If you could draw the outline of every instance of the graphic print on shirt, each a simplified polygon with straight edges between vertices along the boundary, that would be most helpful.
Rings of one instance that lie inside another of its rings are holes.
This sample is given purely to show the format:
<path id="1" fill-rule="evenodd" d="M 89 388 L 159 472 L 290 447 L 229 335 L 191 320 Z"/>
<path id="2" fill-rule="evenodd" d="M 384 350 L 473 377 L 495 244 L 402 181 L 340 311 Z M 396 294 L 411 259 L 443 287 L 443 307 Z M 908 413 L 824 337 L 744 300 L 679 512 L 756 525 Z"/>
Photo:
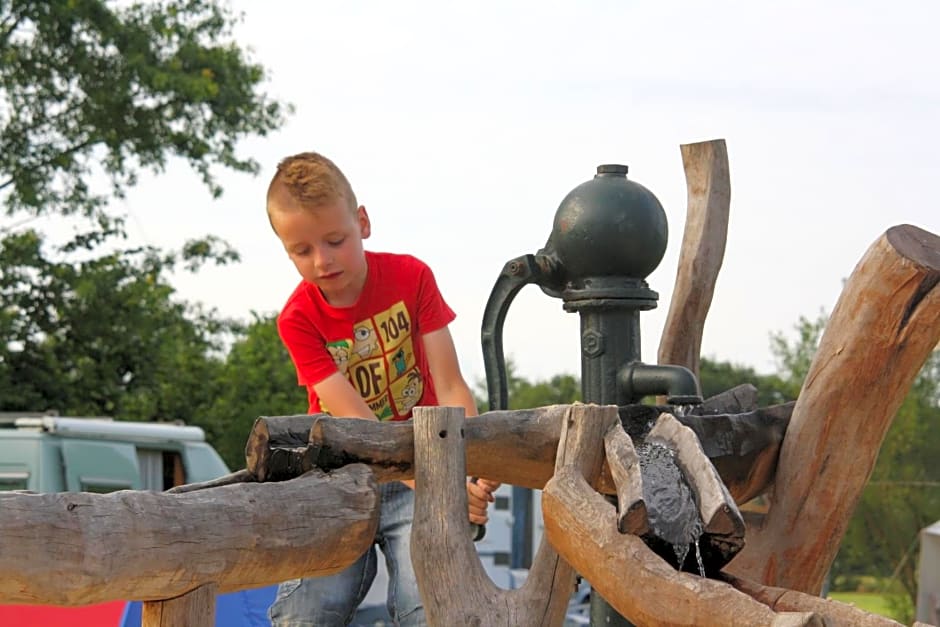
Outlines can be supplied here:
<path id="1" fill-rule="evenodd" d="M 344 376 L 347 375 L 350 350 L 350 344 L 349 340 L 339 340 L 341 341 L 328 342 L 326 347 L 338 369 Z"/>
<path id="2" fill-rule="evenodd" d="M 347 354 L 349 368 L 345 374 L 353 386 L 380 420 L 404 418 L 420 400 L 424 391 L 424 382 L 415 360 L 411 318 L 402 300 L 389 308 L 353 325 L 354 338 L 348 341 L 347 347 L 353 347 Z M 330 351 L 338 365 L 337 356 L 343 353 Z M 343 342 L 329 342 L 333 346 L 339 346 Z"/>
<path id="3" fill-rule="evenodd" d="M 363 360 L 371 356 L 379 350 L 379 346 L 374 329 L 369 321 L 357 323 L 354 327 L 354 334 L 355 342 L 352 350 Z"/>

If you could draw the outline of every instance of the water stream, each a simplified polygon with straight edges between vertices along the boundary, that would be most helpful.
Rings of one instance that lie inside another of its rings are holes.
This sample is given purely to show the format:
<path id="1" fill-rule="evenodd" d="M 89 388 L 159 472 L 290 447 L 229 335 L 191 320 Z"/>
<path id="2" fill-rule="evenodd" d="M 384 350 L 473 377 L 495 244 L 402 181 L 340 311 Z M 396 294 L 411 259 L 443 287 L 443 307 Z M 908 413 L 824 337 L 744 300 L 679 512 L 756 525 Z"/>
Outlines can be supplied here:
<path id="1" fill-rule="evenodd" d="M 699 545 L 703 529 L 694 495 L 676 463 L 674 451 L 665 445 L 647 442 L 637 447 L 642 477 L 643 491 L 652 532 L 647 540 L 649 545 L 662 557 L 674 565 L 677 569 L 682 570 L 691 548 L 694 546 L 699 574 L 706 576 Z"/>

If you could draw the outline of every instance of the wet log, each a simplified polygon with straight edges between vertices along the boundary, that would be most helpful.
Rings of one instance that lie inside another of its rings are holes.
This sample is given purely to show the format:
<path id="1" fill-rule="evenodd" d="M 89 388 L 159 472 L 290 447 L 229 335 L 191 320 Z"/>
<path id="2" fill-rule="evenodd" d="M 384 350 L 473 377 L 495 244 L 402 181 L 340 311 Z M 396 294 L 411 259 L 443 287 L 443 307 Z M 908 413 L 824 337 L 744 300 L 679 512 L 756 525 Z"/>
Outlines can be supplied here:
<path id="1" fill-rule="evenodd" d="M 318 472 L 280 483 L 242 483 L 178 494 L 125 490 L 108 494 L 78 493 L 25 494 L 0 492 L 0 603 L 82 605 L 124 599 L 160 601 L 184 595 L 204 585 L 217 584 L 220 592 L 259 587 L 302 576 L 321 576 L 338 572 L 356 560 L 373 541 L 378 519 L 378 487 L 369 469 L 362 465 L 351 465 L 327 475 Z"/>
<path id="2" fill-rule="evenodd" d="M 680 145 L 687 184 L 687 214 L 672 298 L 661 338 L 658 356 L 659 363 L 684 366 L 698 376 L 700 353 L 704 324 L 712 299 L 725 248 L 730 210 L 730 179 L 726 144 L 723 139 Z"/>
<path id="3" fill-rule="evenodd" d="M 743 504 L 768 491 L 773 485 L 779 452 L 795 403 L 790 402 L 755 410 L 744 414 L 699 415 L 693 411 L 692 415 L 678 416 L 677 420 L 695 433 L 706 455 L 715 467 L 720 477 L 737 504 Z"/>
<path id="4" fill-rule="evenodd" d="M 584 478 L 573 472 L 560 472 L 548 482 L 541 498 L 546 537 L 566 561 L 570 563 L 612 607 L 634 624 L 647 626 L 666 625 L 694 625 L 702 627 L 736 625 L 822 625 L 813 614 L 778 614 L 763 604 L 721 582 L 677 571 L 656 554 L 637 536 L 619 533 L 616 528 L 617 518 L 615 507 L 593 489 Z"/>
<path id="5" fill-rule="evenodd" d="M 412 559 L 428 623 L 432 625 L 484 625 L 488 626 L 543 625 L 561 625 L 573 586 L 574 572 L 545 541 L 540 547 L 526 581 L 520 589 L 508 591 L 498 588 L 487 576 L 469 536 L 467 517 L 465 434 L 467 428 L 480 419 L 465 421 L 463 408 L 419 407 L 414 409 L 415 477 L 415 511 L 412 532 Z"/>
<path id="6" fill-rule="evenodd" d="M 722 544 L 726 545 L 727 556 L 737 554 L 744 542 L 744 522 L 730 495 L 720 479 L 716 470 L 705 455 L 701 445 L 691 429 L 683 425 L 670 414 L 664 413 L 660 417 L 647 440 L 653 442 L 660 441 L 674 449 L 676 453 L 676 462 L 693 491 L 705 533 L 711 536 L 720 537 Z"/>
<path id="7" fill-rule="evenodd" d="M 161 601 L 146 601 L 142 604 L 141 627 L 213 627 L 215 623 L 215 608 L 218 586 L 214 583 L 201 586 L 181 596 Z"/>
<path id="8" fill-rule="evenodd" d="M 604 445 L 607 463 L 616 489 L 618 508 L 617 528 L 622 533 L 630 533 L 636 535 L 642 535 L 650 532 L 648 514 L 643 494 L 639 458 L 632 441 L 619 423 L 608 430 L 604 438 Z"/>
<path id="9" fill-rule="evenodd" d="M 869 613 L 852 605 L 793 590 L 764 586 L 723 573 L 720 578 L 738 590 L 773 609 L 780 612 L 811 612 L 825 619 L 827 626 L 864 627 L 895 627 L 902 624 L 883 616 Z"/>
<path id="10" fill-rule="evenodd" d="M 749 531 L 748 544 L 728 567 L 730 573 L 759 583 L 817 594 L 834 558 L 862 490 L 871 473 L 887 429 L 916 376 L 940 337 L 940 237 L 913 226 L 904 225 L 893 227 L 873 243 L 850 276 L 827 325 L 797 401 L 779 457 L 775 487 L 764 525 Z"/>
<path id="11" fill-rule="evenodd" d="M 692 408 L 689 413 L 702 416 L 720 414 L 739 414 L 753 411 L 758 408 L 758 390 L 753 384 L 740 384 L 730 389 L 708 398 L 701 404 Z"/>
<path id="12" fill-rule="evenodd" d="M 260 436 L 252 431 L 247 449 L 258 450 L 264 447 L 281 450 L 258 453 L 247 459 L 247 470 L 252 476 L 274 478 L 285 476 L 283 469 L 292 468 L 294 472 L 304 472 L 314 468 L 331 470 L 353 462 L 369 464 L 379 483 L 413 478 L 414 449 L 412 424 L 354 420 L 324 416 L 290 416 L 260 418 L 256 425 L 267 425 Z M 563 418 L 570 406 L 557 405 L 533 409 L 485 412 L 464 426 L 468 474 L 540 490 L 551 476 Z M 772 408 L 738 415 L 692 416 L 680 418 L 700 439 L 734 499 L 741 503 L 764 491 L 771 483 L 773 466 L 789 415 L 787 411 Z M 281 449 L 280 441 L 270 436 L 272 423 L 281 418 L 293 422 L 298 433 L 307 425 L 310 440 L 306 447 L 298 446 L 293 435 Z M 596 488 L 604 494 L 615 494 L 617 490 L 606 463 Z M 644 415 L 651 422 L 664 408 L 636 405 L 622 408 L 621 419 L 625 410 Z M 282 459 L 274 470 L 264 467 L 265 460 Z M 290 462 L 277 456 L 293 456 Z"/>

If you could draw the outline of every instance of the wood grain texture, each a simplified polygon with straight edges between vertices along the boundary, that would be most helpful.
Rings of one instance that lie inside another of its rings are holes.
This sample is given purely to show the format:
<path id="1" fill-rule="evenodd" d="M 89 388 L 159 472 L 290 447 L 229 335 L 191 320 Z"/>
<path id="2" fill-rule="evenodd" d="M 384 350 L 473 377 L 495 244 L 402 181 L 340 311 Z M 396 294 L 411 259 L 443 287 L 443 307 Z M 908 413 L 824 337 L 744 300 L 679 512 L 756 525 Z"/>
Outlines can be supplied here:
<path id="1" fill-rule="evenodd" d="M 219 587 L 214 583 L 201 586 L 192 591 L 178 597 L 161 601 L 147 601 L 142 604 L 141 627 L 215 627 L 215 617 L 216 595 Z"/>
<path id="2" fill-rule="evenodd" d="M 685 625 L 703 627 L 725 627 L 729 625 L 771 625 L 778 616 L 771 609 L 724 583 L 677 571 L 657 555 L 637 536 L 619 533 L 616 528 L 617 516 L 614 505 L 610 504 L 575 472 L 559 472 L 546 486 L 542 498 L 543 515 L 546 535 L 564 559 L 571 564 L 618 613 L 638 626 Z M 814 624 L 805 616 L 803 621 L 795 624 Z"/>
<path id="3" fill-rule="evenodd" d="M 30 494 L 0 492 L 0 603 L 80 605 L 125 599 L 146 601 L 170 599 L 214 582 L 222 592 L 262 586 L 302 576 L 320 576 L 336 573 L 355 561 L 373 541 L 378 519 L 378 488 L 370 470 L 365 465 L 352 465 L 327 475 L 313 473 L 282 483 L 242 483 L 178 494 L 125 490 L 108 494 L 74 493 Z"/>
<path id="4" fill-rule="evenodd" d="M 317 416 L 291 417 L 285 419 L 305 418 L 310 440 L 306 446 L 298 446 L 294 438 L 277 454 L 259 454 L 248 460 L 247 472 L 253 476 L 276 477 L 288 466 L 298 473 L 317 468 L 329 470 L 351 463 L 367 463 L 380 483 L 414 478 L 414 454 L 412 422 L 392 423 Z M 532 409 L 487 412 L 466 423 L 464 439 L 468 474 L 528 488 L 541 489 L 552 475 L 563 420 L 570 405 L 554 405 Z M 680 419 L 696 432 L 733 498 L 740 503 L 764 492 L 771 483 L 778 451 L 792 405 L 740 414 L 692 415 Z M 596 487 L 602 493 L 615 494 L 617 490 L 605 461 Z M 292 456 L 294 461 L 276 463 L 276 471 L 257 466 L 282 454 Z M 654 418 L 659 414 L 655 407 L 633 405 L 625 407 L 640 409 Z M 279 448 L 277 439 L 266 439 L 266 446 Z"/>
<path id="5" fill-rule="evenodd" d="M 574 572 L 545 541 L 540 548 L 524 585 L 515 591 L 502 590 L 491 581 L 484 570 L 469 535 L 466 489 L 465 429 L 480 418 L 464 422 L 463 408 L 420 407 L 414 409 L 415 473 L 416 488 L 414 520 L 412 534 L 412 559 L 428 623 L 437 626 L 463 625 L 485 627 L 528 625 L 561 625 L 573 586 Z"/>
<path id="6" fill-rule="evenodd" d="M 829 599 L 825 599 L 818 596 L 785 589 L 765 586 L 725 574 L 722 578 L 736 589 L 780 612 L 811 612 L 826 619 L 826 625 L 833 627 L 841 626 L 848 627 L 896 627 L 902 624 L 884 616 L 868 613 L 852 605 Z"/>
<path id="7" fill-rule="evenodd" d="M 685 226 L 672 296 L 658 351 L 658 363 L 684 366 L 698 376 L 700 353 L 704 325 L 712 300 L 725 249 L 730 209 L 730 179 L 726 143 L 721 139 L 680 145 L 687 184 L 688 206 Z"/>
<path id="8" fill-rule="evenodd" d="M 894 226 L 874 242 L 851 274 L 833 311 L 799 395 L 781 449 L 770 508 L 762 526 L 749 531 L 748 544 L 727 568 L 727 572 L 762 584 L 817 594 L 831 565 L 859 497 L 871 473 L 886 432 L 916 376 L 940 337 L 940 238 L 912 225 Z"/>

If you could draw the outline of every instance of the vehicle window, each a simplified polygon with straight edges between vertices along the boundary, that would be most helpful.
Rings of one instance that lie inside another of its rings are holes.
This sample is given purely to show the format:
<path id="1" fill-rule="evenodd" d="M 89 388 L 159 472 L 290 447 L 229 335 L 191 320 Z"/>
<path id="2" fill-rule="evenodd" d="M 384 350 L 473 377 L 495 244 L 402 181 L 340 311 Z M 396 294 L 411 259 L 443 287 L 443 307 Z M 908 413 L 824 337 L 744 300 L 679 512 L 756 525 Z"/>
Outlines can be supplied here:
<path id="1" fill-rule="evenodd" d="M 134 445 L 130 443 L 80 440 L 64 440 L 62 444 L 62 455 L 65 468 L 66 491 L 80 491 L 107 492 L 124 489 L 143 489 L 137 453 Z"/>
<path id="2" fill-rule="evenodd" d="M 0 472 L 0 491 L 25 490 L 27 489 L 29 474 L 28 472 Z"/>

